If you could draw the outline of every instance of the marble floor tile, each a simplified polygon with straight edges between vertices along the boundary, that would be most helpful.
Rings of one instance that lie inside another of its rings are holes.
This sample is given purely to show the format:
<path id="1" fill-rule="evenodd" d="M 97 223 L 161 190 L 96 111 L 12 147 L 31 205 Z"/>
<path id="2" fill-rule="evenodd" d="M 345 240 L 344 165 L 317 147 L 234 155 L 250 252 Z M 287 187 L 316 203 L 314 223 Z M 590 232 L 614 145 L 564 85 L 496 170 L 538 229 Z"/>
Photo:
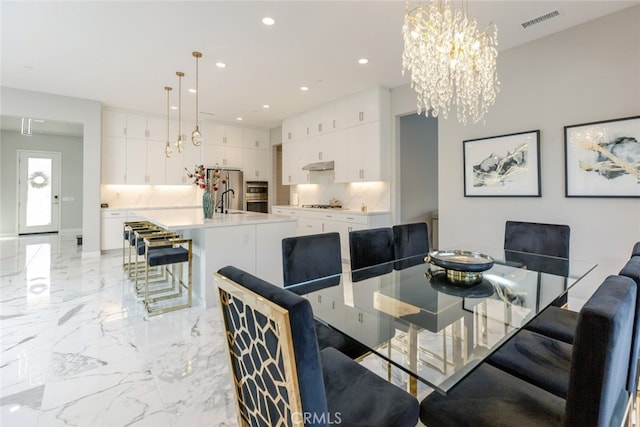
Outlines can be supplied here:
<path id="1" fill-rule="evenodd" d="M 237 427 L 237 411 L 219 309 L 197 306 L 149 318 L 134 290 L 134 286 L 122 269 L 122 251 L 114 250 L 94 258 L 84 258 L 74 236 L 39 235 L 25 237 L 0 239 L 0 423 L 4 427 L 140 426 L 149 427 Z M 362 361 L 366 367 L 401 386 L 406 386 L 406 375 L 397 368 L 391 369 L 377 357 L 371 356 Z"/>
<path id="2" fill-rule="evenodd" d="M 235 408 L 218 309 L 192 308 L 149 318 L 134 291 L 132 283 L 123 271 L 121 251 L 113 251 L 96 258 L 83 259 L 74 237 L 50 235 L 0 239 L 0 338 L 2 345 L 0 356 L 0 424 L 4 427 L 95 426 L 236 426 Z"/>

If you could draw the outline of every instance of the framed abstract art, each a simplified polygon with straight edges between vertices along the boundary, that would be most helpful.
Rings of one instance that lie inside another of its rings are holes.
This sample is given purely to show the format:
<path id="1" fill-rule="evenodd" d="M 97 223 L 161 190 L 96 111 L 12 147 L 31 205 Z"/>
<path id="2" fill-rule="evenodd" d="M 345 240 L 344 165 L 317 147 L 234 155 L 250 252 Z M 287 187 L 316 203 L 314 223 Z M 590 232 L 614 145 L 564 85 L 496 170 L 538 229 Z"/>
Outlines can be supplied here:
<path id="1" fill-rule="evenodd" d="M 565 150 L 565 197 L 640 197 L 640 116 L 567 126 L 564 127 Z"/>
<path id="2" fill-rule="evenodd" d="M 540 182 L 540 130 L 523 132 L 463 141 L 464 173 L 464 197 L 541 197 Z"/>

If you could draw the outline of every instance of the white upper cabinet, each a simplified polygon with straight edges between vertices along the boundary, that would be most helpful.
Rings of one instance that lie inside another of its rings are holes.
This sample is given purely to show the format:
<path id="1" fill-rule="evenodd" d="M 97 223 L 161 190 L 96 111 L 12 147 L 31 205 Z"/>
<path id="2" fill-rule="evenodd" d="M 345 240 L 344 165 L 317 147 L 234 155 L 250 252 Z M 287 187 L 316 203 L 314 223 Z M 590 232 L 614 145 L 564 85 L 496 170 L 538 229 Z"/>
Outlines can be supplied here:
<path id="1" fill-rule="evenodd" d="M 127 114 L 126 131 L 126 136 L 130 138 L 137 138 L 142 139 L 147 138 L 147 116 L 143 115 L 133 114 Z"/>
<path id="2" fill-rule="evenodd" d="M 224 126 L 223 132 L 222 143 L 224 145 L 234 146 L 241 147 L 243 144 L 243 132 L 242 128 L 231 126 Z"/>
<path id="3" fill-rule="evenodd" d="M 209 122 L 200 122 L 199 124 L 203 138 L 204 143 L 210 145 L 225 145 L 241 147 L 243 144 L 243 129 L 238 127 L 225 125 Z M 190 136 L 191 131 L 187 132 Z"/>
<path id="4" fill-rule="evenodd" d="M 169 140 L 173 155 L 167 159 L 164 154 L 167 138 L 167 123 L 166 118 L 109 110 L 103 110 L 102 115 L 102 138 L 101 155 L 103 184 L 153 185 L 190 185 L 185 170 L 193 171 L 196 165 L 215 166 L 244 169 L 247 179 L 262 180 L 269 181 L 271 172 L 271 150 L 268 130 L 256 129 L 248 129 L 209 122 L 199 122 L 204 142 L 201 146 L 195 147 L 191 141 L 191 133 L 195 127 L 195 123 L 183 119 L 180 127 L 175 117 L 169 122 Z M 182 153 L 178 153 L 176 144 L 180 130 L 183 136 L 184 146 Z"/>
<path id="5" fill-rule="evenodd" d="M 304 140 L 296 142 L 283 143 L 282 170 L 282 184 L 286 185 L 305 184 L 309 183 L 309 173 L 302 170 L 302 166 L 308 163 L 309 153 L 308 147 Z"/>
<path id="6" fill-rule="evenodd" d="M 390 92 L 382 88 L 374 88 L 334 102 L 283 122 L 283 143 L 296 141 L 296 144 L 283 144 L 283 169 L 286 161 L 292 163 L 286 165 L 289 173 L 283 175 L 283 184 L 298 184 L 310 182 L 314 177 L 313 173 L 298 173 L 302 166 L 311 162 L 334 161 L 334 181 L 340 182 L 383 181 L 389 179 L 390 138 Z"/>
<path id="7" fill-rule="evenodd" d="M 380 135 L 380 126 L 379 122 L 372 122 L 361 126 L 357 126 L 347 129 L 347 159 L 346 182 L 382 181 L 388 179 L 385 168 L 382 163 L 382 147 Z"/>
<path id="8" fill-rule="evenodd" d="M 174 152 L 171 157 L 166 159 L 166 184 L 171 185 L 180 185 L 186 183 L 186 175 L 184 157 L 184 153 L 180 153 Z M 190 169 L 193 170 L 193 166 L 189 166 Z"/>
<path id="9" fill-rule="evenodd" d="M 147 128 L 146 130 L 147 138 L 156 141 L 166 141 L 167 127 L 167 122 L 166 118 L 147 117 Z"/>
<path id="10" fill-rule="evenodd" d="M 166 158 L 164 154 L 165 142 L 148 138 L 146 142 L 146 171 L 145 184 L 162 185 L 167 184 L 166 179 Z"/>
<path id="11" fill-rule="evenodd" d="M 166 125 L 166 118 L 162 118 L 135 114 L 127 114 L 126 136 L 130 138 L 145 138 L 157 141 L 166 141 L 167 126 Z M 184 122 L 183 124 L 183 133 L 184 131 Z"/>
<path id="12" fill-rule="evenodd" d="M 328 134 L 327 137 L 331 139 L 331 155 L 334 162 L 334 182 L 339 183 L 343 183 L 350 182 L 348 178 L 348 160 L 347 137 L 347 129 Z"/>
<path id="13" fill-rule="evenodd" d="M 243 146 L 247 148 L 263 150 L 270 150 L 269 131 L 265 130 L 251 129 L 243 129 Z"/>
<path id="14" fill-rule="evenodd" d="M 244 180 L 250 180 L 265 181 L 270 179 L 271 164 L 271 160 L 270 156 L 267 156 L 265 150 L 249 148 L 243 148 L 244 174 Z"/>
<path id="15" fill-rule="evenodd" d="M 121 137 L 103 136 L 101 150 L 102 167 L 101 174 L 101 182 L 104 184 L 126 184 L 126 139 Z"/>
<path id="16" fill-rule="evenodd" d="M 147 157 L 156 157 L 164 163 L 164 156 L 162 152 L 156 153 L 152 151 L 147 154 L 147 143 L 145 139 L 127 138 L 126 143 L 126 184 L 141 185 L 147 184 Z"/>
<path id="17" fill-rule="evenodd" d="M 203 144 L 210 145 L 216 144 L 221 145 L 224 137 L 224 126 L 215 123 L 207 122 L 200 122 L 199 124 L 201 132 L 203 139 Z"/>
<path id="18" fill-rule="evenodd" d="M 306 116 L 298 116 L 293 118 L 285 120 L 282 127 L 283 134 L 282 135 L 282 142 L 288 142 L 300 140 L 307 137 L 307 131 Z"/>
<path id="19" fill-rule="evenodd" d="M 344 129 L 346 126 L 346 102 L 343 100 L 339 100 L 334 102 L 327 107 L 322 110 L 322 128 L 323 132 L 329 132 Z"/>
<path id="20" fill-rule="evenodd" d="M 349 127 L 363 124 L 375 121 L 379 121 L 381 117 L 381 105 L 384 89 L 379 88 L 376 88 L 354 95 L 347 100 L 347 126 Z"/>
<path id="21" fill-rule="evenodd" d="M 102 111 L 102 132 L 103 136 L 116 137 L 126 137 L 127 118 L 127 114 L 126 113 L 107 110 Z"/>
<path id="22" fill-rule="evenodd" d="M 237 168 L 243 168 L 243 147 L 216 145 L 202 145 L 202 161 L 205 166 L 215 166 Z"/>

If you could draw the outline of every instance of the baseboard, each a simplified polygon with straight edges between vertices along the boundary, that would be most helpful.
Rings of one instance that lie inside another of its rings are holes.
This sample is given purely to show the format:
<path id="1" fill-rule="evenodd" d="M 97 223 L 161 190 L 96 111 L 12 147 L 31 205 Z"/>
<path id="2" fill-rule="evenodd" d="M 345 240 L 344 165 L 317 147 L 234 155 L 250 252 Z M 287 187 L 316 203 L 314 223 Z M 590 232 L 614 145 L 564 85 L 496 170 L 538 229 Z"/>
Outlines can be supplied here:
<path id="1" fill-rule="evenodd" d="M 64 229 L 60 230 L 58 234 L 62 236 L 67 236 L 71 235 L 75 236 L 81 234 L 82 234 L 82 228 L 75 228 L 73 229 Z"/>

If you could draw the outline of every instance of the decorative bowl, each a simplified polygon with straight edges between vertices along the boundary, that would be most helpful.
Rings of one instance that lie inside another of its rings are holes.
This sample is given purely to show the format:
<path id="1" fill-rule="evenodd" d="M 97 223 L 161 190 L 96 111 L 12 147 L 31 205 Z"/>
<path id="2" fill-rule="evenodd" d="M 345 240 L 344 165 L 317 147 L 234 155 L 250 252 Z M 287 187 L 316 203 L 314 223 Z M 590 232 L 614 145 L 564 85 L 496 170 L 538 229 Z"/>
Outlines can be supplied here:
<path id="1" fill-rule="evenodd" d="M 444 269 L 450 282 L 457 284 L 469 285 L 478 283 L 482 281 L 482 272 L 488 270 L 493 266 L 494 262 L 492 257 L 477 252 L 458 250 L 446 250 L 442 251 L 433 251 L 425 258 L 425 262 L 435 265 Z"/>

